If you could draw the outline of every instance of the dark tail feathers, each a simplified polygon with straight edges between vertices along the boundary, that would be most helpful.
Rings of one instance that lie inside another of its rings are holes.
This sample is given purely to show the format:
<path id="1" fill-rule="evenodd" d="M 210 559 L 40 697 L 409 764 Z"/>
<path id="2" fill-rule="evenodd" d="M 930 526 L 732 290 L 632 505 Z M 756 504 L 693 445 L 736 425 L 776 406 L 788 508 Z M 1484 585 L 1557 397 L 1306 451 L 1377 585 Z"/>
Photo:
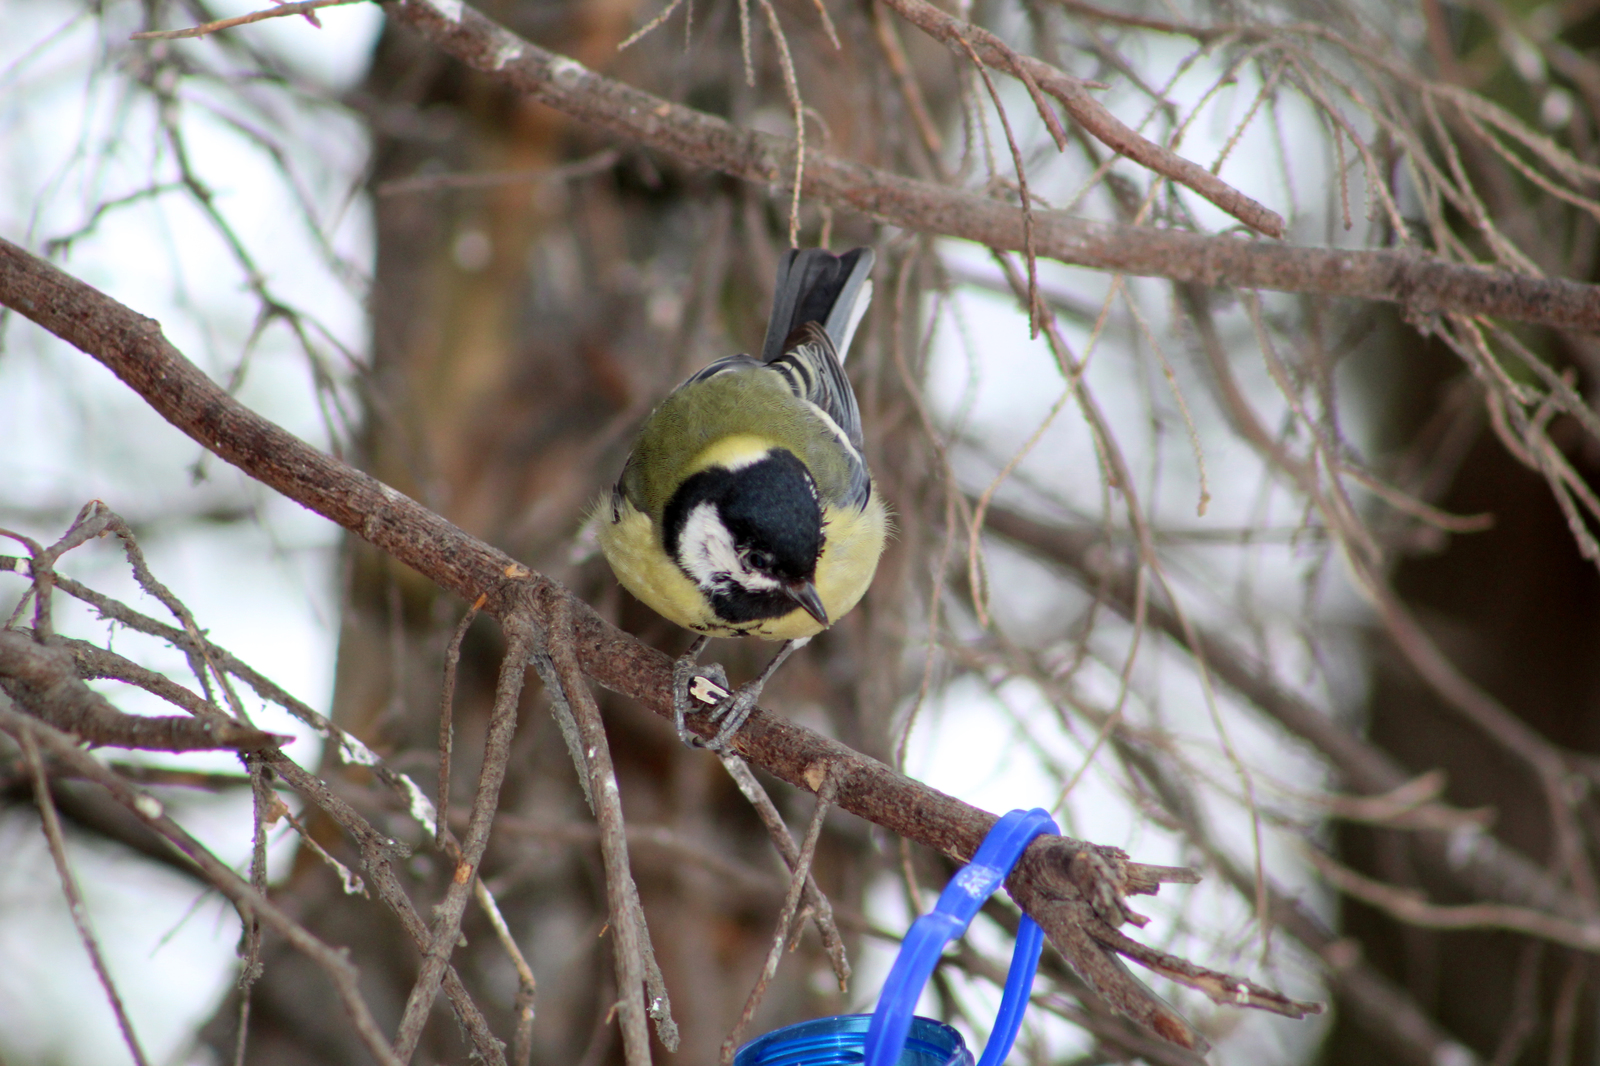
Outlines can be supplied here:
<path id="1" fill-rule="evenodd" d="M 854 310 L 873 267 L 875 255 L 871 248 L 860 247 L 836 256 L 822 249 L 788 250 L 779 263 L 773 308 L 761 355 L 762 362 L 770 362 L 782 355 L 784 343 L 794 330 L 808 322 L 822 323 L 842 360 L 845 356 Z"/>

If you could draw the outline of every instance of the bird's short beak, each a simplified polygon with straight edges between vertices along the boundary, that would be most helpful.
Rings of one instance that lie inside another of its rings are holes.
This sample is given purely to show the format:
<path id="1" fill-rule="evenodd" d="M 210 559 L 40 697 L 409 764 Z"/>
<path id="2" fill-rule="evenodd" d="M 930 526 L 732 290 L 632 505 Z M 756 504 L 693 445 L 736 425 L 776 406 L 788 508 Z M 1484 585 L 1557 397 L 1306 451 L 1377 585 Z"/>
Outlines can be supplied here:
<path id="1" fill-rule="evenodd" d="M 820 624 L 825 627 L 830 624 L 827 614 L 814 583 L 807 581 L 802 583 L 783 586 L 786 594 L 800 606 Z"/>

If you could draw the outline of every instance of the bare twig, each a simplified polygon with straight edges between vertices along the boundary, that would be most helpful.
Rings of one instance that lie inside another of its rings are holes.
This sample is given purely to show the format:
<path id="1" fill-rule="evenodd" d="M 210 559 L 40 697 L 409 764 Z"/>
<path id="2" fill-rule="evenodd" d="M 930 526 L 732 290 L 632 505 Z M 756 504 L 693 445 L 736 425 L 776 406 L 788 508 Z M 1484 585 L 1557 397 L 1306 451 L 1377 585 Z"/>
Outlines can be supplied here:
<path id="1" fill-rule="evenodd" d="M 1258 1009 L 1297 1019 L 1322 1012 L 1324 1006 L 1319 1002 L 1296 1001 L 1274 990 L 1263 987 L 1250 980 L 1204 967 L 1131 940 L 1119 931 L 1113 930 L 1100 941 L 1133 961 L 1168 979 L 1201 992 L 1218 1004 Z"/>
<path id="2" fill-rule="evenodd" d="M 606 149 L 586 158 L 564 165 L 539 169 L 437 174 L 426 174 L 383 182 L 375 191 L 381 197 L 453 190 L 491 188 L 508 184 L 539 183 L 572 180 L 601 173 L 613 167 L 623 155 L 617 149 Z"/>
<path id="3" fill-rule="evenodd" d="M 382 1066 L 403 1066 L 390 1048 L 359 991 L 357 969 L 342 953 L 321 942 L 245 881 L 166 815 L 160 801 L 125 782 L 78 748 L 69 735 L 5 707 L 0 707 L 0 729 L 21 741 L 26 732 L 53 757 L 79 775 L 106 788 L 122 804 L 199 866 L 207 880 L 242 909 L 255 915 L 326 972 L 365 1047 Z"/>
<path id="4" fill-rule="evenodd" d="M 307 14 L 321 8 L 360 2 L 364 0 L 299 0 L 273 8 L 261 10 L 244 15 L 212 21 L 201 25 L 178 30 L 148 31 L 138 32 L 129 36 L 134 40 L 164 40 L 201 37 L 238 26 L 275 18 Z"/>
<path id="5" fill-rule="evenodd" d="M 630 868 L 620 796 L 602 720 L 572 650 L 573 634 L 570 614 L 558 606 L 556 616 L 560 626 L 547 631 L 544 645 L 531 650 L 533 658 L 552 700 L 560 699 L 571 712 L 582 747 L 581 760 L 589 779 L 589 794 L 599 828 L 619 997 L 617 1008 L 627 1066 L 649 1066 L 650 1056 L 645 997 L 644 922 Z"/>
<path id="6" fill-rule="evenodd" d="M 666 21 L 685 0 L 671 0 L 665 8 L 641 28 L 626 38 L 617 45 L 617 52 L 624 51 L 632 45 L 647 36 Z"/>
<path id="7" fill-rule="evenodd" d="M 1282 217 L 1225 183 L 1206 169 L 1147 139 L 1122 122 L 1090 95 L 1085 83 L 1033 57 L 1016 53 L 988 31 L 951 16 L 924 0 L 882 0 L 903 17 L 956 50 L 962 50 L 958 42 L 970 42 L 982 62 L 1015 75 L 1026 84 L 1059 147 L 1065 147 L 1065 138 L 1053 114 L 1038 96 L 1040 90 L 1054 97 L 1086 131 L 1117 153 L 1200 194 L 1227 213 L 1269 237 L 1282 237 L 1286 231 Z"/>
<path id="8" fill-rule="evenodd" d="M 1366 877 L 1330 858 L 1314 848 L 1306 848 L 1305 852 L 1322 876 L 1338 890 L 1390 914 L 1402 922 L 1429 928 L 1448 929 L 1503 929 L 1522 933 L 1587 952 L 1600 952 L 1600 921 L 1578 923 L 1529 908 L 1497 904 L 1477 904 L 1446 906 L 1431 904 L 1420 891 L 1382 883 Z"/>
<path id="9" fill-rule="evenodd" d="M 13 734 L 19 742 L 33 787 L 42 826 L 71 917 L 119 1026 L 125 1043 L 137 1066 L 149 1065 L 99 948 L 98 941 L 89 925 L 87 909 L 67 859 L 64 837 L 37 744 L 31 731 L 24 729 Z"/>
<path id="10" fill-rule="evenodd" d="M 786 945 L 789 941 L 798 905 L 811 873 L 811 865 L 826 817 L 837 791 L 837 782 L 831 774 L 824 771 L 824 779 L 817 793 L 816 805 L 795 866 L 763 968 L 734 1026 L 722 1043 L 720 1061 L 725 1066 L 731 1063 L 746 1029 L 765 995 L 766 990 L 775 975 Z"/>
<path id="11" fill-rule="evenodd" d="M 760 818 L 782 860 L 791 873 L 800 867 L 800 853 L 781 814 L 749 767 L 739 756 L 729 753 L 720 753 L 721 762 L 731 778 Z M 803 903 L 811 913 L 833 968 L 841 992 L 846 991 L 851 972 L 845 946 L 834 921 L 831 903 L 816 882 L 814 876 L 808 872 L 806 876 Z"/>
<path id="12" fill-rule="evenodd" d="M 403 1062 L 409 1062 L 442 981 L 446 965 L 460 935 L 460 924 L 487 845 L 515 731 L 527 657 L 537 638 L 519 627 L 507 626 L 508 641 L 485 743 L 479 781 L 467 830 L 446 897 L 434 907 L 434 926 L 395 1038 L 395 1055 Z"/>
<path id="13" fill-rule="evenodd" d="M 442 846 L 448 829 L 453 745 L 453 709 L 456 678 L 462 641 L 485 601 L 481 595 L 469 607 L 458 624 L 446 649 L 440 708 L 438 786 L 436 796 L 436 809 L 435 840 L 436 846 Z"/>
<path id="14" fill-rule="evenodd" d="M 771 0 L 755 0 L 761 5 L 777 47 L 780 66 L 795 128 L 795 156 L 788 229 L 790 246 L 798 248 L 799 238 L 801 193 L 803 188 L 806 156 L 805 110 L 799 89 L 797 76 L 787 40 Z"/>
<path id="15" fill-rule="evenodd" d="M 40 643 L 24 630 L 0 630 L 0 683 L 20 703 L 43 720 L 94 744 L 172 752 L 225 749 L 256 751 L 291 739 L 233 723 L 219 711 L 204 720 L 183 716 L 140 716 L 124 714 L 78 678 L 71 653 L 57 643 Z"/>
<path id="16" fill-rule="evenodd" d="M 480 877 L 474 883 L 474 896 L 489 920 L 497 938 L 518 975 L 518 989 L 515 1002 L 516 1022 L 511 1060 L 512 1066 L 528 1066 L 532 1050 L 532 1029 L 535 1018 L 535 1006 L 537 994 L 537 982 L 531 967 L 516 942 L 493 895 Z"/>
<path id="17" fill-rule="evenodd" d="M 957 42 L 970 58 L 984 85 L 999 118 L 1013 162 L 1021 204 L 1024 252 L 1027 268 L 1027 307 L 1031 338 L 1037 338 L 1040 328 L 1042 313 L 1038 292 L 1037 271 L 1037 253 L 1034 229 L 1034 213 L 1021 149 L 1015 137 L 1008 116 L 996 87 L 972 46 L 964 37 Z"/>
<path id="18" fill-rule="evenodd" d="M 304 844 L 326 865 L 339 877 L 342 889 L 347 895 L 359 895 L 365 897 L 369 895 L 362 878 L 323 847 L 300 819 L 296 818 L 283 802 L 275 798 L 277 814 L 290 824 Z"/>
<path id="19" fill-rule="evenodd" d="M 242 963 L 237 980 L 238 994 L 238 1015 L 234 1059 L 235 1066 L 245 1066 L 253 988 L 263 974 L 261 955 L 264 931 L 259 918 L 246 910 L 240 915 L 244 925 Z M 260 758 L 247 758 L 252 795 L 252 836 L 250 882 L 253 889 L 265 897 L 267 890 L 266 825 L 276 818 L 275 809 L 287 809 L 266 783 Z"/>
<path id="20" fill-rule="evenodd" d="M 938 168 L 943 147 L 943 138 L 932 117 L 919 84 L 907 58 L 895 27 L 896 23 L 885 15 L 882 6 L 872 3 L 870 10 L 877 41 L 915 125 L 931 166 Z"/>

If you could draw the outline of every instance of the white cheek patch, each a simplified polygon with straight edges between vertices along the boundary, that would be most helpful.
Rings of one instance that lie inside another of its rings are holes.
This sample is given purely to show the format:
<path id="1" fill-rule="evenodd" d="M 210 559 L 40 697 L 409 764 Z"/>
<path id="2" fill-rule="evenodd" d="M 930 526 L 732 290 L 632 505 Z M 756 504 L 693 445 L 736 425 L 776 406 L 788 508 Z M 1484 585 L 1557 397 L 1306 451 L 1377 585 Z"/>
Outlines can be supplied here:
<path id="1" fill-rule="evenodd" d="M 714 504 L 706 500 L 691 509 L 684 521 L 680 537 L 678 555 L 680 563 L 700 589 L 711 590 L 733 583 L 753 592 L 770 591 L 779 588 L 777 580 L 748 568 L 738 553 L 733 536 L 722 521 Z"/>

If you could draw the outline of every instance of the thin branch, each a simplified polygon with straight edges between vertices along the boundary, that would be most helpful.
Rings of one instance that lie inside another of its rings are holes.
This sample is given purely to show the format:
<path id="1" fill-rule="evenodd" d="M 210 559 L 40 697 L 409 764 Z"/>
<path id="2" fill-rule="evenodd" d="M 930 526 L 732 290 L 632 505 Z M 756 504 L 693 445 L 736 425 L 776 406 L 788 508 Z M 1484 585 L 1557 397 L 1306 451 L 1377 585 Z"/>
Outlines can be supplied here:
<path id="1" fill-rule="evenodd" d="M 515 1066 L 528 1066 L 532 1050 L 532 1028 L 535 1018 L 535 1006 L 537 994 L 537 981 L 532 969 L 518 945 L 493 895 L 480 877 L 474 882 L 474 896 L 488 918 L 498 940 L 518 975 L 518 989 L 515 1001 L 516 1022 L 511 1063 Z"/>
<path id="2" fill-rule="evenodd" d="M 670 0 L 669 4 L 659 13 L 641 28 L 626 38 L 616 46 L 618 52 L 624 51 L 632 45 L 647 36 L 667 20 L 685 0 Z"/>
<path id="3" fill-rule="evenodd" d="M 895 78 L 900 93 L 914 122 L 931 167 L 937 170 L 940 166 L 940 158 L 943 148 L 943 138 L 929 110 L 914 71 L 912 70 L 896 30 L 894 21 L 887 17 L 880 5 L 872 4 L 870 8 L 876 39 L 885 61 Z"/>
<path id="4" fill-rule="evenodd" d="M 734 1026 L 722 1043 L 720 1061 L 723 1066 L 730 1064 L 748 1026 L 760 1004 L 771 981 L 775 976 L 785 948 L 789 941 L 797 909 L 806 886 L 811 877 L 811 866 L 823 826 L 837 790 L 837 783 L 833 775 L 825 772 L 823 783 L 817 794 L 816 805 L 794 869 L 763 968 Z"/>
<path id="5" fill-rule="evenodd" d="M 1286 229 L 1282 217 L 1218 178 L 1215 174 L 1137 133 L 1091 96 L 1085 83 L 1036 58 L 1015 52 L 990 32 L 948 14 L 924 0 L 882 0 L 898 14 L 959 53 L 968 42 L 984 64 L 1012 73 L 1026 85 L 1059 147 L 1065 148 L 1065 136 L 1048 107 L 1039 97 L 1040 90 L 1055 98 L 1085 130 L 1112 150 L 1154 172 L 1187 187 L 1248 226 L 1269 237 L 1282 238 Z"/>
<path id="6" fill-rule="evenodd" d="M 33 787 L 41 823 L 71 917 L 119 1026 L 124 1040 L 137 1066 L 149 1065 L 102 955 L 96 938 L 88 923 L 87 909 L 67 859 L 64 836 L 37 744 L 31 731 L 21 730 L 16 734 Z"/>
<path id="7" fill-rule="evenodd" d="M 142 716 L 125 714 L 78 678 L 71 652 L 58 644 L 39 643 L 27 630 L 0 630 L 0 687 L 44 721 L 96 745 L 175 752 L 224 749 L 258 751 L 292 739 L 233 723 L 218 710 L 215 716 L 202 719 L 184 716 Z"/>
<path id="8" fill-rule="evenodd" d="M 381 197 L 446 191 L 450 190 L 491 188 L 509 184 L 529 184 L 573 180 L 601 173 L 613 167 L 623 156 L 617 149 L 606 149 L 586 158 L 564 165 L 536 169 L 457 173 L 427 174 L 387 181 L 377 187 L 376 194 Z"/>
<path id="9" fill-rule="evenodd" d="M 68 734 L 0 705 L 0 730 L 19 740 L 27 733 L 47 752 L 82 777 L 106 788 L 112 796 L 199 866 L 205 878 L 242 910 L 255 915 L 326 972 L 367 1051 L 383 1066 L 403 1066 L 389 1046 L 360 993 L 358 970 L 343 953 L 326 945 L 270 901 L 167 816 L 158 799 L 133 787 L 80 749 Z"/>
<path id="10" fill-rule="evenodd" d="M 1476 904 L 1445 906 L 1431 904 L 1420 891 L 1382 883 L 1364 876 L 1312 848 L 1303 850 L 1321 875 L 1335 888 L 1408 924 L 1437 929 L 1497 929 L 1517 932 L 1590 953 L 1600 952 L 1600 921 L 1578 923 L 1528 908 L 1496 904 Z"/>
<path id="11" fill-rule="evenodd" d="M 214 21 L 197 26 L 175 30 L 137 32 L 129 36 L 134 40 L 165 40 L 201 37 L 224 30 L 269 19 L 309 14 L 317 9 L 360 2 L 365 0 L 299 0 L 269 9 L 261 10 L 244 15 Z"/>
<path id="12" fill-rule="evenodd" d="M 774 803 L 744 761 L 732 753 L 720 753 L 720 759 L 725 769 L 765 826 L 773 843 L 786 867 L 792 872 L 800 867 L 800 852 Z M 810 911 L 832 965 L 841 992 L 845 992 L 852 972 L 843 941 L 833 917 L 832 904 L 808 871 L 805 884 L 804 906 Z"/>
<path id="13" fill-rule="evenodd" d="M 804 187 L 804 178 L 806 151 L 805 122 L 805 108 L 799 92 L 798 81 L 786 36 L 778 19 L 777 13 L 770 0 L 756 0 L 761 5 L 778 51 L 779 62 L 795 128 L 795 157 L 789 218 L 789 240 L 791 247 L 798 247 L 799 239 L 801 194 Z"/>
<path id="14" fill-rule="evenodd" d="M 1600 287 L 1563 280 L 1530 277 L 1440 261 L 1415 252 L 1355 251 L 1301 247 L 1129 225 L 1097 223 L 1049 211 L 1034 213 L 1038 255 L 1094 269 L 1212 285 L 1354 297 L 1402 303 L 1420 315 L 1449 311 L 1514 318 L 1566 328 L 1600 331 Z M 434 7 L 425 0 L 395 0 L 385 11 L 473 68 L 595 128 L 674 155 L 682 160 L 772 188 L 786 188 L 795 153 L 793 141 L 747 129 L 599 75 L 571 58 L 541 49 L 467 6 Z M 968 239 L 992 248 L 1023 251 L 1026 245 L 1021 217 L 1014 206 L 973 193 L 923 182 L 815 151 L 808 151 L 803 186 L 804 195 L 912 230 Z"/>
<path id="15" fill-rule="evenodd" d="M 449 959 L 460 936 L 460 925 L 487 846 L 511 750 L 528 656 L 536 639 L 522 627 L 507 625 L 506 632 L 508 642 L 485 741 L 478 786 L 468 826 L 446 897 L 434 907 L 434 926 L 395 1038 L 395 1055 L 403 1062 L 409 1062 L 438 992 Z"/>
<path id="16" fill-rule="evenodd" d="M 556 617 L 561 624 L 545 631 L 546 645 L 533 650 L 534 664 L 544 680 L 551 699 L 561 701 L 573 719 L 582 748 L 579 754 L 590 785 L 587 790 L 599 830 L 619 998 L 617 1008 L 627 1066 L 649 1066 L 650 1056 L 645 997 L 644 922 L 630 868 L 620 795 L 603 723 L 573 650 L 574 637 L 570 612 L 558 606 Z"/>
<path id="17" fill-rule="evenodd" d="M 438 784 L 436 796 L 436 823 L 434 829 L 436 846 L 442 846 L 448 829 L 453 745 L 453 709 L 456 678 L 461 646 L 468 630 L 486 600 L 481 595 L 467 610 L 458 624 L 445 651 L 444 675 L 441 690 L 439 729 L 439 755 Z"/>

